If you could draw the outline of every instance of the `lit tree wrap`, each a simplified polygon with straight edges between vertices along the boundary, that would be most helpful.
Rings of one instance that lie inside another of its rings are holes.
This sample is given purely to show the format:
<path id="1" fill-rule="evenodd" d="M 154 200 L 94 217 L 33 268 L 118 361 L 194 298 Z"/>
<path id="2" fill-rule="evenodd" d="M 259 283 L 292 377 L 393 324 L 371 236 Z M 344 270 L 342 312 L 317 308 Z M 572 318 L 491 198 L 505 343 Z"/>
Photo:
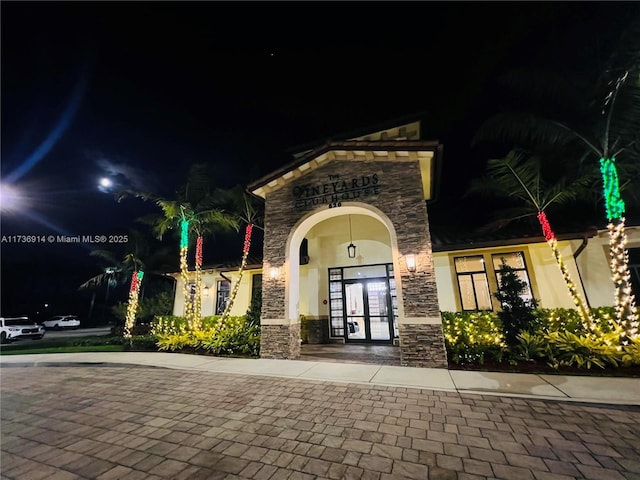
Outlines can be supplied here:
<path id="1" fill-rule="evenodd" d="M 603 182 L 603 191 L 604 195 L 607 219 L 612 220 L 616 220 L 622 218 L 625 213 L 625 204 L 620 195 L 619 182 L 617 170 L 615 164 L 615 158 L 608 159 L 604 157 L 600 159 L 600 166 Z"/>
<path id="2" fill-rule="evenodd" d="M 555 235 L 546 216 L 546 212 L 543 211 L 538 213 L 537 217 L 541 225 L 544 237 L 547 242 L 552 241 L 550 240 L 555 240 Z"/>
<path id="3" fill-rule="evenodd" d="M 220 326 L 222 326 L 228 317 L 234 303 L 243 275 L 246 265 L 251 243 L 251 237 L 253 228 L 253 224 L 247 224 L 245 231 L 245 236 L 243 248 L 243 255 L 241 265 L 238 272 L 239 276 L 237 282 L 235 283 L 225 310 L 220 321 Z"/>
<path id="4" fill-rule="evenodd" d="M 546 216 L 546 212 L 543 211 L 538 213 L 537 217 L 541 225 L 543 233 L 547 242 L 551 248 L 564 280 L 569 290 L 570 295 L 577 308 L 585 328 L 589 331 L 593 331 L 594 323 L 591 317 L 590 312 L 588 307 L 580 295 L 558 248 L 556 237 Z"/>
<path id="5" fill-rule="evenodd" d="M 184 315 L 187 319 L 190 328 L 193 328 L 193 305 L 191 301 L 191 294 L 189 280 L 187 256 L 188 250 L 188 240 L 189 220 L 182 219 L 180 224 L 181 228 L 180 245 L 180 266 L 181 276 L 183 283 Z"/>
<path id="6" fill-rule="evenodd" d="M 243 254 L 246 255 L 248 254 L 250 248 L 252 232 L 253 228 L 253 224 L 248 224 L 245 231 L 245 236 L 243 250 Z"/>
<path id="7" fill-rule="evenodd" d="M 181 229 L 180 244 L 180 248 L 188 248 L 188 239 L 189 221 L 184 219 L 180 222 Z"/>
<path id="8" fill-rule="evenodd" d="M 124 338 L 130 339 L 132 335 L 132 331 L 135 324 L 136 314 L 138 308 L 140 287 L 144 275 L 144 271 L 134 271 L 132 275 L 129 294 L 129 298 L 125 321 Z"/>
<path id="9" fill-rule="evenodd" d="M 623 335 L 630 339 L 639 336 L 638 327 L 639 327 L 638 316 L 635 300 L 631 285 L 631 274 L 628 267 L 628 252 L 626 248 L 625 219 L 621 218 L 616 222 L 612 222 L 608 223 L 610 245 L 610 267 L 615 288 L 616 306 L 616 317 L 624 332 Z M 623 339 L 624 343 L 628 340 Z"/>
<path id="10" fill-rule="evenodd" d="M 195 289 L 196 289 L 193 308 L 193 329 L 198 331 L 201 330 L 202 322 L 201 318 L 202 304 L 201 298 L 202 286 L 202 271 L 203 247 L 203 236 L 198 236 L 196 241 L 195 264 Z"/>
<path id="11" fill-rule="evenodd" d="M 200 266 L 202 265 L 203 255 L 203 239 L 202 235 L 197 237 L 196 245 L 195 262 L 196 266 Z"/>

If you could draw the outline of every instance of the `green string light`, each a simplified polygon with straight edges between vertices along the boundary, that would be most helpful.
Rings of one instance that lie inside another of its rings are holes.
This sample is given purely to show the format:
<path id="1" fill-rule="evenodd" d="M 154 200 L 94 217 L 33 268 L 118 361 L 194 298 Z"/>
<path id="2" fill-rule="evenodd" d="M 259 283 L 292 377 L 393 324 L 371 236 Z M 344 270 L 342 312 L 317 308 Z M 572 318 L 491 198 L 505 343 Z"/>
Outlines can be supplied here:
<path id="1" fill-rule="evenodd" d="M 181 220 L 181 231 L 180 248 L 188 248 L 188 233 L 189 221 L 185 219 Z"/>
<path id="2" fill-rule="evenodd" d="M 137 275 L 139 283 L 140 282 L 141 282 L 143 278 L 144 274 L 144 272 L 143 271 L 139 271 Z"/>
<path id="3" fill-rule="evenodd" d="M 619 181 L 617 171 L 615 164 L 615 158 L 608 159 L 603 157 L 600 161 L 601 168 L 600 168 L 603 180 L 603 185 L 607 219 L 612 220 L 623 218 L 625 211 L 625 204 L 621 197 L 619 187 Z"/>

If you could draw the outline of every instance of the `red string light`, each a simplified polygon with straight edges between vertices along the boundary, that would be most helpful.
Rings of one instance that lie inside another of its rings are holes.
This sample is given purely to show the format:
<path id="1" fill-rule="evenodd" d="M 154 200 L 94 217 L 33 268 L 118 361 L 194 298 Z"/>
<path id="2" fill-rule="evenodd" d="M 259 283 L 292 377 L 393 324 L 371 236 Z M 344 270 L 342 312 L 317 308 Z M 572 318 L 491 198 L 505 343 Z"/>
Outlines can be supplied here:
<path id="1" fill-rule="evenodd" d="M 197 265 L 202 265 L 203 255 L 203 238 L 200 236 L 197 237 L 196 246 L 195 261 Z"/>
<path id="2" fill-rule="evenodd" d="M 251 241 L 251 237 L 253 226 L 253 224 L 248 224 L 246 227 L 245 231 L 245 235 L 243 251 L 244 254 L 247 254 L 249 251 Z"/>
<path id="3" fill-rule="evenodd" d="M 136 291 L 137 290 L 138 278 L 138 272 L 136 271 L 134 271 L 132 275 L 132 278 L 130 288 L 130 292 Z"/>
<path id="4" fill-rule="evenodd" d="M 538 213 L 537 217 L 542 227 L 542 230 L 545 237 L 546 241 L 550 241 L 555 239 L 555 235 L 552 229 L 548 220 L 545 211 Z"/>

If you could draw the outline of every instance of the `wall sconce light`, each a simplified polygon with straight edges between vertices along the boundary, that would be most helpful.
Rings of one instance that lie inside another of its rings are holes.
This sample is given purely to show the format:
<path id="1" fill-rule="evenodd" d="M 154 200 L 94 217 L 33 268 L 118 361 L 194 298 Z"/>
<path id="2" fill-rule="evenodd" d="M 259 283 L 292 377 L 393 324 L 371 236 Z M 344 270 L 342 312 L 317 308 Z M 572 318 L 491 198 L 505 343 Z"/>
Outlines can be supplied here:
<path id="1" fill-rule="evenodd" d="M 210 291 L 209 287 L 205 285 L 203 289 L 203 294 L 206 298 L 207 296 L 208 298 Z"/>
<path id="2" fill-rule="evenodd" d="M 411 272 L 415 272 L 416 270 L 416 259 L 414 254 L 406 254 L 405 257 L 407 265 L 408 271 Z"/>
<path id="3" fill-rule="evenodd" d="M 271 267 L 270 272 L 270 278 L 272 279 L 276 279 L 280 274 L 280 268 L 276 267 Z"/>
<path id="4" fill-rule="evenodd" d="M 347 247 L 348 254 L 348 258 L 355 258 L 356 256 L 356 246 L 353 244 L 352 239 L 351 215 L 349 215 L 349 225 L 350 243 Z"/>

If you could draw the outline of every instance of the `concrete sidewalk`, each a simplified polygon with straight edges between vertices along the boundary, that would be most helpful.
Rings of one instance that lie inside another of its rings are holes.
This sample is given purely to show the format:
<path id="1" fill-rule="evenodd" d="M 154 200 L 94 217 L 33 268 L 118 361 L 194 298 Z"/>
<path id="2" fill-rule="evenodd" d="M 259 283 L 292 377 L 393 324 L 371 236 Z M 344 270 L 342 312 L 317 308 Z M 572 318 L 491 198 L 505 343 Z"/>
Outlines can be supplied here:
<path id="1" fill-rule="evenodd" d="M 306 380 L 314 380 L 424 389 L 439 391 L 582 402 L 618 405 L 640 405 L 640 378 L 635 378 L 504 373 L 421 368 L 296 360 L 236 359 L 161 352 L 94 352 L 90 353 L 21 355 L 0 355 L 0 366 L 42 366 L 72 364 L 88 365 L 123 364 L 160 367 L 180 370 L 266 376 Z"/>

